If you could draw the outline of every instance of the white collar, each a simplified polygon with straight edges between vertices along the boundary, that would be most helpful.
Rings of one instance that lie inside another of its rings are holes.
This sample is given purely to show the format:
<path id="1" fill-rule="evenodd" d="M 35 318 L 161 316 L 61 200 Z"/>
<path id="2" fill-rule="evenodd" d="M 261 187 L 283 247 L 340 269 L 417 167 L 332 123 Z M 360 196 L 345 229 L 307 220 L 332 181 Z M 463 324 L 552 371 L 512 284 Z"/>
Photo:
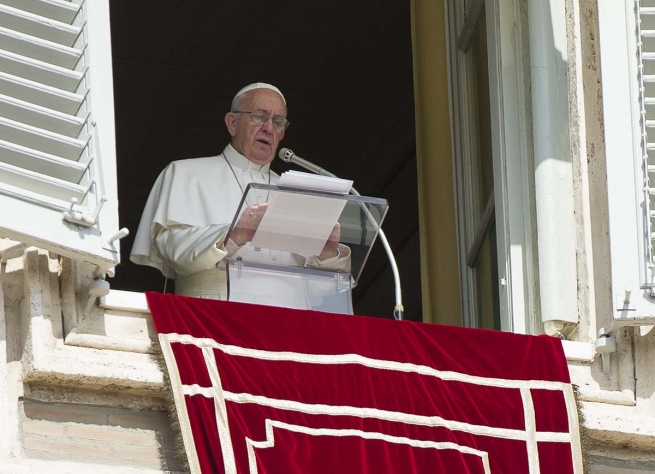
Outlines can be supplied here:
<path id="1" fill-rule="evenodd" d="M 223 154 L 228 162 L 233 166 L 240 168 L 244 170 L 253 170 L 261 172 L 263 174 L 268 173 L 270 167 L 270 163 L 262 166 L 251 162 L 248 158 L 241 154 L 232 147 L 230 143 L 224 148 Z"/>

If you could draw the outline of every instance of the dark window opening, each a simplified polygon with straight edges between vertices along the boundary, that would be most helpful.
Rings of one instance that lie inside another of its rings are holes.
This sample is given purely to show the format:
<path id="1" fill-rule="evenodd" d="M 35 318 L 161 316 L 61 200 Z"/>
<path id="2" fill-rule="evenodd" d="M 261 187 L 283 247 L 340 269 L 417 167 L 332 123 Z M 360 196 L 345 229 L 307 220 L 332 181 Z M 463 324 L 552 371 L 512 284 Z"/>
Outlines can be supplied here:
<path id="1" fill-rule="evenodd" d="M 344 1 L 316 2 L 293 0 L 282 2 L 254 2 L 199 0 L 189 3 L 148 0 L 133 2 L 111 1 L 111 14 L 120 224 L 133 233 L 121 242 L 121 262 L 111 288 L 135 291 L 163 291 L 164 279 L 155 269 L 133 265 L 128 258 L 145 201 L 159 172 L 172 160 L 217 155 L 230 140 L 223 121 L 235 92 L 248 83 L 264 80 L 282 89 L 289 105 L 290 127 L 282 143 L 341 177 L 352 179 L 361 194 L 388 198 L 391 207 L 383 227 L 395 252 L 400 267 L 407 319 L 421 320 L 420 265 L 410 10 L 410 3 L 391 1 L 373 3 Z M 394 304 L 393 278 L 382 245 L 377 242 L 354 294 L 355 314 L 391 317 Z M 289 169 L 287 164 L 275 160 L 271 168 L 279 173 Z"/>

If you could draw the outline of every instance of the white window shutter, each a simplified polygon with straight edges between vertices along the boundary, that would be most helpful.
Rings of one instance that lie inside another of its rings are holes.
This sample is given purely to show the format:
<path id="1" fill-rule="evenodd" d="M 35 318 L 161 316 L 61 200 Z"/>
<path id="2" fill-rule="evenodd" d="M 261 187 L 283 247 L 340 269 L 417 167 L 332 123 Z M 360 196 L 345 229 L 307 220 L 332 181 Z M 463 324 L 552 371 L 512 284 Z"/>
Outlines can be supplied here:
<path id="1" fill-rule="evenodd" d="M 631 0 L 623 2 L 605 1 L 598 3 L 599 45 L 601 68 L 608 209 L 609 243 L 611 269 L 612 313 L 610 318 L 599 312 L 597 321 L 599 338 L 596 342 L 597 351 L 604 354 L 614 350 L 615 344 L 609 342 L 613 334 L 623 327 L 655 323 L 655 282 L 653 278 L 653 215 L 655 200 L 655 13 L 651 7 L 641 7 L 641 0 Z"/>
<path id="2" fill-rule="evenodd" d="M 655 7 L 641 7 L 637 1 L 638 14 L 636 23 L 638 37 L 637 52 L 640 92 L 639 96 L 641 147 L 642 154 L 643 188 L 644 195 L 643 202 L 644 232 L 646 236 L 644 247 L 645 258 L 646 262 L 642 269 L 642 283 L 648 287 L 653 288 L 653 272 L 655 261 L 653 257 L 653 241 L 655 237 L 655 180 L 652 176 L 655 172 Z"/>
<path id="3" fill-rule="evenodd" d="M 113 94 L 108 0 L 0 0 L 0 236 L 49 249 L 59 254 L 95 263 L 105 270 L 119 262 L 118 242 L 107 239 L 118 232 Z"/>

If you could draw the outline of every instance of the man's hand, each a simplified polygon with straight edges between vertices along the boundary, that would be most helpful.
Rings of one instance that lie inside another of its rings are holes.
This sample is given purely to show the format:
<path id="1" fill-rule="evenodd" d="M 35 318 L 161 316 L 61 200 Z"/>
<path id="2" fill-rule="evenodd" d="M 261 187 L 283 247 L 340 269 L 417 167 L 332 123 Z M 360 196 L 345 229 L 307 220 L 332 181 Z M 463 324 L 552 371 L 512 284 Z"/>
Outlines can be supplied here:
<path id="1" fill-rule="evenodd" d="M 268 203 L 260 203 L 247 207 L 242 214 L 237 223 L 230 236 L 230 239 L 236 244 L 240 246 L 251 241 L 268 207 Z"/>
<path id="2" fill-rule="evenodd" d="M 337 221 L 322 251 L 318 257 L 321 261 L 338 256 L 338 246 L 340 238 L 340 225 Z"/>

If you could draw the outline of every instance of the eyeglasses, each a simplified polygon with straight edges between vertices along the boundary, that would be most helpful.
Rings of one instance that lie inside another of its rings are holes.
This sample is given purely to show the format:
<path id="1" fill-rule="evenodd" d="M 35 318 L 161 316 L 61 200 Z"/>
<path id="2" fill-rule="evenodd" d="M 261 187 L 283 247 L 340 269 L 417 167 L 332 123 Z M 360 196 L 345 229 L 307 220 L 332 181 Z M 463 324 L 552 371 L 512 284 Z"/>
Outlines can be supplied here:
<path id="1" fill-rule="evenodd" d="M 238 113 L 251 114 L 251 120 L 254 124 L 261 125 L 267 123 L 271 117 L 269 113 L 265 111 L 261 110 L 249 111 L 240 111 L 236 110 L 231 113 Z M 272 117 L 273 127 L 278 131 L 286 130 L 289 127 L 290 123 L 285 117 L 278 115 Z"/>

